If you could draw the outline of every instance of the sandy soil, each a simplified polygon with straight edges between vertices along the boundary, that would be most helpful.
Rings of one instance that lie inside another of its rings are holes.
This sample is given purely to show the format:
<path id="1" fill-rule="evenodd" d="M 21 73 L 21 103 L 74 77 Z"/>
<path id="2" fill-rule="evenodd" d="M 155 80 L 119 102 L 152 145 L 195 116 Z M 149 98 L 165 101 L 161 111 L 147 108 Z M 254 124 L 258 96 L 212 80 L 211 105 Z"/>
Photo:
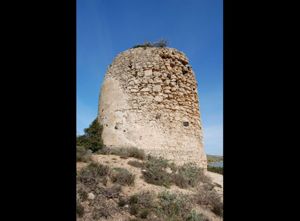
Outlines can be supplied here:
<path id="1" fill-rule="evenodd" d="M 218 193 L 221 195 L 221 199 L 223 200 L 223 175 L 216 173 L 212 173 L 214 172 L 207 171 L 207 175 L 211 178 L 213 183 L 217 184 L 217 187 L 214 188 L 217 192 Z"/>
<path id="2" fill-rule="evenodd" d="M 134 158 L 129 158 L 125 159 L 115 155 L 93 155 L 92 158 L 93 161 L 106 165 L 112 168 L 121 167 L 119 168 L 124 168 L 136 175 L 134 186 L 127 186 L 123 187 L 123 192 L 125 196 L 130 196 L 136 193 L 144 191 L 148 191 L 156 193 L 159 193 L 165 190 L 169 191 L 174 193 L 193 194 L 193 190 L 191 188 L 190 190 L 186 189 L 182 189 L 174 185 L 168 188 L 162 186 L 158 186 L 146 183 L 143 179 L 142 176 L 141 168 L 137 168 L 132 166 L 128 164 L 128 161 L 142 161 Z M 217 183 L 219 187 L 215 187 L 215 189 L 222 197 L 223 193 L 223 177 L 222 175 L 210 172 L 207 172 L 207 175 L 212 178 L 213 183 Z M 195 209 L 211 218 L 212 221 L 219 221 L 224 220 L 208 210 L 197 206 L 196 205 Z M 123 221 L 125 217 L 112 217 L 113 218 L 108 220 L 112 221 Z M 77 165 L 77 170 L 79 170 L 88 164 L 80 162 Z"/>

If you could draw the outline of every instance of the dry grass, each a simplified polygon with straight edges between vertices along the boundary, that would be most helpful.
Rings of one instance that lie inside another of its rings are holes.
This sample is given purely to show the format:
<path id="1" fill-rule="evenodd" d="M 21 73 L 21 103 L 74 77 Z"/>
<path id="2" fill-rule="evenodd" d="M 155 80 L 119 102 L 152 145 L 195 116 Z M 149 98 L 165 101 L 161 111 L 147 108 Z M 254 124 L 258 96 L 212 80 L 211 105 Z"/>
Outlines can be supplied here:
<path id="1" fill-rule="evenodd" d="M 194 196 L 194 202 L 198 204 L 198 205 L 205 206 L 208 208 L 217 215 L 219 216 L 223 216 L 223 204 L 220 198 L 219 194 L 216 193 L 216 191 L 214 191 L 211 185 L 207 185 L 205 186 L 201 186 L 197 187 L 197 190 L 195 195 Z"/>
<path id="2" fill-rule="evenodd" d="M 149 192 L 144 192 L 131 196 L 128 203 L 129 203 L 130 213 L 131 215 L 135 215 L 137 217 L 145 219 L 150 214 L 153 209 L 154 205 L 154 195 L 153 195 Z"/>
<path id="3" fill-rule="evenodd" d="M 223 215 L 223 205 L 218 195 L 214 190 L 214 186 L 210 180 L 205 176 L 202 170 L 193 165 L 174 166 L 164 159 L 149 156 L 144 161 L 116 159 L 119 162 L 112 161 L 113 156 L 101 156 L 101 161 L 95 160 L 100 158 L 93 157 L 92 159 L 100 163 L 90 163 L 79 170 L 77 178 L 77 205 L 76 212 L 78 221 L 115 220 L 134 221 L 208 221 L 207 217 L 217 217 L 216 220 L 220 220 L 218 217 Z M 114 168 L 103 165 L 108 160 Z M 174 186 L 176 185 L 188 189 L 184 190 Z M 156 185 L 146 184 L 145 181 Z M 167 190 L 165 187 L 171 187 Z M 142 188 L 138 190 L 135 188 Z"/>
<path id="4" fill-rule="evenodd" d="M 79 173 L 77 177 L 77 179 L 79 182 L 85 184 L 83 185 L 92 186 L 97 185 L 98 182 L 104 183 L 105 184 L 107 180 L 106 177 L 108 175 L 109 171 L 109 167 L 101 164 L 95 163 L 90 163 L 87 167 L 82 169 Z"/>
<path id="5" fill-rule="evenodd" d="M 143 160 L 146 156 L 144 150 L 133 147 L 129 148 L 107 148 L 107 147 L 100 150 L 100 152 L 98 153 L 107 155 L 108 154 L 117 155 L 121 157 L 127 159 L 125 158 L 131 157 Z"/>
<path id="6" fill-rule="evenodd" d="M 144 166 L 144 164 L 143 163 L 136 160 L 131 160 L 133 161 L 128 161 L 128 165 L 130 165 L 137 168 L 143 168 Z"/>
<path id="7" fill-rule="evenodd" d="M 77 202 L 77 207 L 76 212 L 78 218 L 84 218 L 84 220 L 98 220 L 102 218 L 106 218 L 112 216 L 112 214 L 119 212 L 119 208 L 116 202 L 108 200 L 110 199 L 119 198 L 120 194 L 122 190 L 120 185 L 116 184 L 111 186 L 107 186 L 108 177 L 111 172 L 109 167 L 101 164 L 95 163 L 90 163 L 78 173 L 77 178 L 77 196 L 76 194 Z M 90 212 L 86 213 L 85 214 L 85 209 Z"/>
<path id="8" fill-rule="evenodd" d="M 87 162 L 91 161 L 91 157 L 92 151 L 82 146 L 77 146 L 76 149 L 76 160 L 79 162 Z"/>
<path id="9" fill-rule="evenodd" d="M 167 172 L 167 168 L 169 168 L 169 164 L 167 160 L 163 159 L 164 158 L 149 157 L 144 164 L 143 176 L 145 181 L 148 183 L 161 186 L 169 187 L 172 183 L 172 179 L 171 175 Z"/>
<path id="10" fill-rule="evenodd" d="M 192 209 L 193 205 L 188 196 L 184 195 L 179 195 L 164 191 L 158 195 L 148 192 L 142 192 L 138 194 L 131 196 L 128 201 L 130 214 L 135 216 L 135 219 L 130 219 L 132 220 L 165 221 L 206 221 L 207 219 L 203 214 L 198 213 Z"/>
<path id="11" fill-rule="evenodd" d="M 190 163 L 188 164 L 184 164 L 183 166 L 177 167 L 173 164 L 171 164 L 166 160 L 162 158 L 150 157 L 141 165 L 143 169 L 143 175 L 146 182 L 149 183 L 161 186 L 170 187 L 170 185 L 174 184 L 181 188 L 185 188 L 194 187 L 200 183 L 211 183 L 211 179 L 205 175 L 204 171 L 195 164 Z"/>
<path id="12" fill-rule="evenodd" d="M 210 183 L 211 181 L 204 173 L 203 169 L 197 167 L 197 165 L 190 163 L 189 164 L 185 164 L 177 169 L 176 173 L 173 174 L 173 182 L 178 186 L 182 188 L 194 187 L 201 182 L 204 183 Z"/>
<path id="13" fill-rule="evenodd" d="M 117 183 L 123 185 L 127 185 L 129 186 L 134 184 L 135 176 L 126 169 L 122 168 L 115 168 L 111 171 L 110 176 L 110 180 L 111 178 L 112 182 Z"/>

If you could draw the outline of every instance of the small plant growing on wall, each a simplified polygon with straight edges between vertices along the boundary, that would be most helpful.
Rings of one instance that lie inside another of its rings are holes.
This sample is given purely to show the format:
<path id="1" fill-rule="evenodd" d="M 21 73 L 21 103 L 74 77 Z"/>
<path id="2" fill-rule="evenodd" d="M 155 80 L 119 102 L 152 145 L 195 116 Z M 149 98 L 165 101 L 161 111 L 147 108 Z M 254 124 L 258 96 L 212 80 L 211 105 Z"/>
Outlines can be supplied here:
<path id="1" fill-rule="evenodd" d="M 158 47 L 162 48 L 167 47 L 168 43 L 167 40 L 161 39 L 163 40 L 160 40 L 156 42 L 152 43 L 148 42 L 146 42 L 143 44 L 139 44 L 132 47 L 132 48 L 136 48 L 143 47 L 141 48 L 154 47 Z"/>
<path id="2" fill-rule="evenodd" d="M 167 40 L 161 39 L 163 40 L 160 40 L 152 45 L 154 46 L 152 47 L 163 47 L 161 48 L 166 47 L 167 47 L 168 43 Z"/>

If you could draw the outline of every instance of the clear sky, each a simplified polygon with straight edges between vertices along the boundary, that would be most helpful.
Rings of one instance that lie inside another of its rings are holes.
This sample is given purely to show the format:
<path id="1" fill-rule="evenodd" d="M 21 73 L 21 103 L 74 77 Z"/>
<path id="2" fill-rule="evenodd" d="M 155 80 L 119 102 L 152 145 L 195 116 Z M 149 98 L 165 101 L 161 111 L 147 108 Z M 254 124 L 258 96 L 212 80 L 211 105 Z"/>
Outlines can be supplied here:
<path id="1" fill-rule="evenodd" d="M 204 143 L 206 153 L 210 154 L 223 155 L 223 0 L 77 0 L 77 134 L 83 134 L 83 128 L 88 127 L 97 114 L 99 91 L 107 68 L 117 54 L 137 44 L 147 41 L 153 42 L 163 38 L 169 42 L 169 47 L 176 48 L 186 54 L 195 73 L 198 83 L 198 91 L 200 99 L 200 109 L 204 130 Z"/>

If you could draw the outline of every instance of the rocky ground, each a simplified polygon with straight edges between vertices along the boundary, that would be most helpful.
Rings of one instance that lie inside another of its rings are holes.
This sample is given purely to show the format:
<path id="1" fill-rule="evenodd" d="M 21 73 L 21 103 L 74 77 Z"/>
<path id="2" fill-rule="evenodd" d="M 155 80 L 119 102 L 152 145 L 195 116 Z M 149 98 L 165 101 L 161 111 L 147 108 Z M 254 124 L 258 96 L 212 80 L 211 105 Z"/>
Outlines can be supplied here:
<path id="1" fill-rule="evenodd" d="M 106 165 L 110 168 L 123 168 L 127 170 L 135 176 L 134 183 L 131 185 L 122 185 L 120 192 L 118 193 L 116 197 L 107 197 L 97 196 L 97 193 L 93 192 L 92 188 L 85 198 L 85 200 L 78 202 L 84 211 L 85 211 L 83 216 L 77 218 L 78 221 L 102 220 L 111 221 L 144 220 L 142 219 L 136 219 L 136 216 L 131 215 L 131 212 L 125 202 L 120 209 L 120 199 L 127 199 L 136 194 L 147 192 L 153 194 L 159 194 L 165 191 L 176 194 L 191 195 L 195 194 L 196 188 L 181 188 L 175 185 L 171 185 L 170 187 L 159 186 L 148 183 L 143 179 L 142 168 L 135 167 L 128 164 L 129 161 L 137 161 L 141 162 L 143 161 L 131 157 L 127 158 L 114 155 L 103 155 L 99 154 L 97 155 L 92 155 L 91 160 L 92 162 L 96 162 L 103 165 Z M 211 178 L 213 189 L 220 197 L 223 202 L 223 176 L 212 172 L 207 172 L 206 175 Z M 223 218 L 217 215 L 207 206 L 193 203 L 193 209 L 197 212 L 202 214 L 208 218 L 202 220 L 207 220 L 216 221 L 223 220 Z M 99 208 L 99 210 L 108 210 L 106 215 L 95 217 L 92 211 L 96 208 L 93 208 L 96 200 L 101 201 Z M 113 189 L 115 186 L 109 179 L 105 181 L 105 186 L 101 187 L 102 189 L 109 188 Z M 88 163 L 78 162 L 77 165 L 77 171 L 79 172 L 88 165 Z M 191 219 L 197 221 L 202 219 L 196 219 Z M 153 218 L 153 220 L 160 220 L 162 219 L 157 219 Z"/>

